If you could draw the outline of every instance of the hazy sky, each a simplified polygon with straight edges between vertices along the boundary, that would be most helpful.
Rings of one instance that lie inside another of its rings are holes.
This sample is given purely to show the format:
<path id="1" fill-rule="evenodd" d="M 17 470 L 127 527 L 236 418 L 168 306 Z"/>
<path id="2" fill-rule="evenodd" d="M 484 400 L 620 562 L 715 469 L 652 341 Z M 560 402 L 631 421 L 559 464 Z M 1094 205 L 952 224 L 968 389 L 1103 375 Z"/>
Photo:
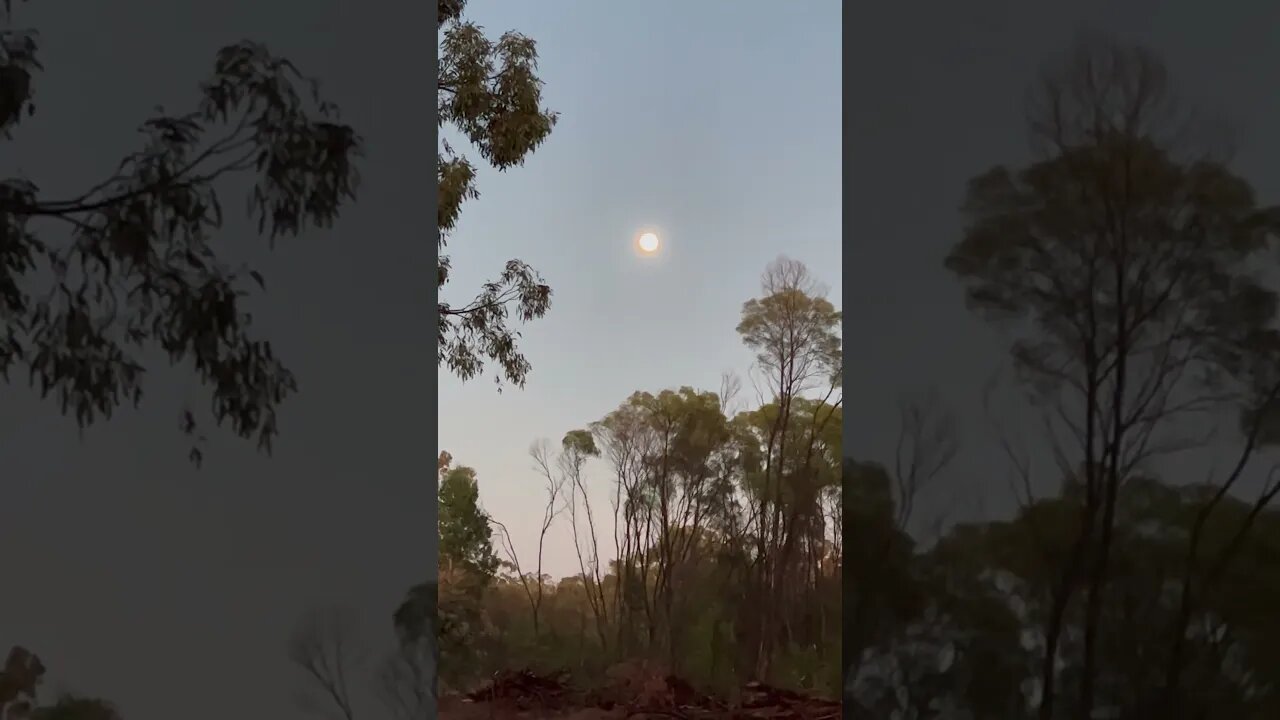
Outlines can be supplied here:
<path id="1" fill-rule="evenodd" d="M 478 471 L 483 503 L 531 554 L 543 503 L 543 492 L 526 451 L 540 437 L 557 444 L 565 432 L 601 418 L 637 390 L 655 391 L 687 385 L 716 392 L 723 370 L 747 371 L 751 359 L 735 332 L 742 302 L 759 295 L 759 275 L 781 253 L 807 264 L 840 304 L 841 121 L 840 2 L 808 0 L 779 9 L 776 4 L 730 0 L 658 4 L 558 0 L 530 3 L 473 0 L 467 14 L 494 35 L 515 28 L 538 40 L 547 104 L 563 114 L 552 135 L 525 166 L 504 174 L 480 172 L 480 199 L 465 206 L 450 248 L 456 268 L 443 296 L 458 303 L 513 256 L 529 261 L 545 275 L 555 292 L 549 315 L 527 327 L 523 347 L 534 368 L 525 390 L 496 391 L 489 377 L 463 383 L 441 370 L 439 447 Z M 559 577 L 577 571 L 567 527 L 559 526 L 548 554 L 548 571 Z M 630 244 L 638 228 L 657 225 L 667 244 L 659 263 L 635 258 Z M 600 487 L 607 485 L 607 469 L 599 464 L 591 471 Z"/>
<path id="2" fill-rule="evenodd" d="M 271 293 L 255 310 L 262 328 L 297 374 L 303 390 L 284 407 L 277 455 L 268 461 L 237 440 L 216 437 L 199 472 L 189 465 L 175 424 L 182 401 L 202 399 L 189 372 L 157 372 L 141 412 L 126 412 L 78 440 L 74 425 L 18 387 L 0 388 L 0 545 L 7 548 L 0 600 L 0 645 L 24 644 L 45 658 L 51 689 L 66 688 L 115 700 L 129 720 L 221 720 L 238 717 L 298 718 L 291 696 L 294 674 L 285 659 L 285 640 L 295 619 L 312 605 L 352 603 L 383 640 L 389 633 L 390 614 L 408 586 L 426 576 L 434 561 L 431 429 L 433 340 L 425 312 L 432 253 L 421 203 L 433 190 L 430 89 L 420 76 L 430 62 L 430 11 L 424 4 L 248 1 L 205 3 L 124 0 L 117 2 L 15 2 L 19 24 L 39 28 L 45 66 L 37 91 L 38 113 L 12 143 L 0 144 L 0 173 L 27 175 L 57 199 L 90 187 L 139 144 L 134 129 L 160 103 L 176 111 L 190 107 L 219 47 L 246 38 L 261 40 L 319 78 L 368 141 L 362 202 L 333 230 L 286 241 L 260 264 Z M 258 246 L 237 222 L 219 240 L 233 246 Z M 223 202 L 230 214 L 242 208 L 242 187 L 228 187 Z"/>
<path id="3" fill-rule="evenodd" d="M 957 210 L 965 180 L 991 163 L 1026 158 L 1018 102 L 1042 54 L 1065 45 L 1082 21 L 1163 51 L 1184 90 L 1237 122 L 1239 168 L 1268 200 L 1280 197 L 1280 99 L 1270 79 L 1280 62 L 1280 8 L 1269 2 L 1024 3 L 1016 0 L 861 4 L 847 35 L 845 246 L 841 251 L 841 120 L 840 3 L 642 3 L 474 0 L 469 15 L 496 33 L 515 27 L 539 40 L 549 105 L 563 113 L 561 124 L 527 165 L 504 176 L 481 172 L 481 199 L 465 207 L 452 249 L 457 268 L 447 296 L 458 301 L 512 256 L 533 262 L 557 290 L 551 315 L 527 328 L 524 347 L 535 367 L 528 389 L 497 394 L 485 378 L 464 384 L 440 372 L 438 445 L 478 469 L 488 509 L 529 536 L 540 493 L 525 453 L 529 443 L 597 420 L 632 392 L 690 384 L 716 390 L 721 371 L 749 365 L 733 328 L 765 265 L 782 252 L 805 262 L 845 300 L 851 453 L 884 458 L 897 394 L 934 383 L 959 408 L 975 406 L 979 387 L 1002 357 L 993 335 L 966 314 L 940 260 L 959 234 Z M 56 198 L 85 188 L 135 145 L 134 127 L 158 104 L 185 107 L 219 46 L 246 37 L 261 39 L 318 77 L 370 143 L 362 202 L 332 231 L 292 240 L 261 262 L 272 292 L 255 312 L 304 388 L 284 409 L 277 457 L 267 460 L 242 443 L 217 436 L 203 471 L 192 470 L 173 424 L 182 401 L 200 397 L 186 372 L 157 372 L 145 407 L 78 437 L 72 424 L 12 386 L 0 393 L 0 543 L 9 550 L 0 602 L 0 645 L 27 644 L 47 660 L 52 685 L 109 697 L 133 720 L 295 717 L 283 645 L 293 620 L 310 606 L 351 602 L 381 631 L 405 588 L 428 572 L 433 555 L 431 335 L 424 312 L 431 258 L 422 205 L 433 189 L 426 5 L 324 1 L 304 4 L 239 0 L 215 4 L 126 1 L 22 4 L 19 20 L 40 29 L 44 54 L 36 120 L 0 149 L 0 172 L 30 176 Z M 640 225 L 660 226 L 668 244 L 662 263 L 636 263 L 627 244 Z M 994 459 L 974 439 L 962 466 L 990 469 Z M 571 571 L 562 541 L 552 572 Z"/>
<path id="4" fill-rule="evenodd" d="M 1045 55 L 1068 47 L 1078 29 L 1089 28 L 1147 45 L 1165 57 L 1180 95 L 1233 124 L 1238 152 L 1234 168 L 1253 181 L 1263 201 L 1280 202 L 1280 94 L 1276 94 L 1271 69 L 1280 66 L 1280 6 L 1266 2 L 1207 4 L 1190 0 L 1146 0 L 1139 2 L 1022 2 L 1014 0 L 979 0 L 974 2 L 876 3 L 862 5 L 845 41 L 851 70 L 845 86 L 846 130 L 845 283 L 846 365 L 846 450 L 855 457 L 888 460 L 893 444 L 898 397 L 934 384 L 961 417 L 966 446 L 953 478 L 961 484 L 941 487 L 925 511 L 964 515 L 984 504 L 991 513 L 1010 508 L 1004 466 L 980 409 L 983 384 L 1005 359 L 997 335 L 965 311 L 960 285 L 942 268 L 943 257 L 960 235 L 959 207 L 967 179 L 996 163 L 1021 163 L 1031 157 L 1022 120 L 1024 91 Z"/>

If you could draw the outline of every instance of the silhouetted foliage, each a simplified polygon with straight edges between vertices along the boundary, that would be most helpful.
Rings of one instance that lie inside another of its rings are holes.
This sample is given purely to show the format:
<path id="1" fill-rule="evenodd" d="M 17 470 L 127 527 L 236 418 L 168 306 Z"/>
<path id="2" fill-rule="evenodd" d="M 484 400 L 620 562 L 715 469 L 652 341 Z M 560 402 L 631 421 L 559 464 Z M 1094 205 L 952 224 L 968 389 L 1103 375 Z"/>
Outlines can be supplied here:
<path id="1" fill-rule="evenodd" d="M 465 0 L 437 0 L 441 34 L 437 92 L 439 125 L 459 131 L 491 166 L 503 171 L 518 165 L 548 137 L 556 121 L 556 114 L 541 107 L 541 81 L 537 76 L 537 53 L 534 41 L 516 32 L 506 32 L 495 42 L 488 39 L 480 27 L 462 18 Z M 517 347 L 519 332 L 507 324 L 513 313 L 522 323 L 544 316 L 550 306 L 551 290 L 536 271 L 525 262 L 510 259 L 496 280 L 484 284 L 474 299 L 462 306 L 439 300 L 438 362 L 464 380 L 480 374 L 486 361 L 497 363 L 501 369 L 495 379 L 522 386 L 532 366 Z M 445 249 L 464 202 L 478 197 L 474 165 L 443 140 L 438 157 L 438 289 L 442 292 L 450 277 L 451 263 Z"/>
<path id="2" fill-rule="evenodd" d="M 120 715 L 113 704 L 105 700 L 61 692 L 52 704 L 40 702 L 40 688 L 45 679 L 46 669 L 38 657 L 24 647 L 14 646 L 10 650 L 0 671 L 0 716 L 8 720 L 120 720 Z"/>
<path id="3" fill-rule="evenodd" d="M 222 182 L 234 177 L 249 181 L 248 214 L 269 241 L 333 224 L 342 208 L 355 199 L 360 139 L 352 128 L 341 123 L 338 109 L 320 96 L 318 84 L 261 45 L 247 41 L 220 49 L 195 109 L 180 113 L 161 112 L 140 124 L 141 147 L 124 158 L 113 173 L 74 198 L 47 198 L 35 180 L 23 177 L 0 181 L 0 375 L 12 381 L 15 370 L 83 427 L 111 415 L 122 403 L 138 403 L 142 397 L 149 353 L 160 350 L 174 363 L 190 363 L 209 392 L 212 418 L 268 452 L 277 433 L 277 408 L 297 387 L 295 377 L 277 357 L 270 342 L 256 336 L 243 299 L 265 281 L 258 271 L 233 261 L 217 238 L 224 222 Z M 13 14 L 6 6 L 0 44 L 0 131 L 10 140 L 23 123 L 35 122 L 35 78 L 40 68 L 35 32 L 13 29 Z M 189 407 L 182 417 L 182 430 L 198 437 L 196 412 Z"/>
<path id="4" fill-rule="evenodd" d="M 850 589 L 857 596 L 893 588 L 914 600 L 895 602 L 874 624 L 878 639 L 852 647 L 851 700 L 875 717 L 942 717 L 943 708 L 969 718 L 1035 717 L 1042 697 L 1036 687 L 1060 570 L 1071 555 L 1085 501 L 1084 484 L 1071 480 L 1057 495 L 1037 500 L 1008 520 L 955 525 L 938 543 L 894 560 L 894 576 L 872 573 L 869 580 Z M 1253 522 L 1254 530 L 1234 552 L 1236 559 L 1184 626 L 1178 588 L 1188 576 L 1197 584 L 1210 580 L 1211 567 L 1188 568 L 1185 544 L 1204 502 L 1217 488 L 1203 485 L 1177 487 L 1148 478 L 1132 477 L 1117 498 L 1117 532 L 1112 545 L 1113 568 L 1102 615 L 1106 631 L 1094 670 L 1100 708 L 1119 718 L 1264 718 L 1273 716 L 1280 704 L 1276 674 L 1274 605 L 1280 597 L 1280 566 L 1274 562 L 1280 536 L 1280 513 L 1265 510 Z M 1082 645 L 1089 616 L 1085 605 L 1074 604 L 1064 619 L 1057 677 L 1060 699 L 1054 717 L 1077 718 L 1085 667 Z M 1153 715 L 1153 691 L 1163 691 L 1165 664 L 1177 635 L 1170 628 L 1190 628 L 1184 640 L 1192 646 L 1174 713 Z M 1253 504 L 1230 498 L 1221 505 L 1203 546 L 1208 555 L 1222 552 L 1232 541 Z M 851 557 L 850 569 L 862 562 Z"/>
<path id="5" fill-rule="evenodd" d="M 1280 332 L 1276 328 L 1277 291 L 1261 268 L 1272 263 L 1280 213 L 1259 203 L 1251 186 L 1222 161 L 1195 150 L 1163 63 L 1150 51 L 1086 37 L 1060 60 L 1048 64 L 1030 99 L 1030 131 L 1043 155 L 1022 168 L 996 167 L 971 180 L 963 209 L 967 226 L 946 260 L 972 307 L 1006 332 L 1017 377 L 1038 419 L 1000 438 L 1018 484 L 1019 508 L 1012 518 L 957 524 L 934 544 L 893 542 L 901 550 L 888 569 L 851 550 L 846 578 L 846 637 L 855 640 L 846 684 L 851 704 L 869 717 L 1210 720 L 1273 717 L 1280 701 L 1274 669 L 1274 605 L 1280 585 L 1276 510 L 1269 508 L 1280 487 L 1269 472 L 1252 498 L 1242 491 L 1271 446 L 1280 384 Z M 1168 462 L 1191 450 L 1229 453 L 1225 472 L 1206 480 L 1160 477 L 1178 466 Z M 875 495 L 852 494 L 871 509 L 898 503 L 880 466 L 851 463 L 852 486 L 871 481 Z M 890 590 L 898 613 L 881 613 L 865 623 L 848 608 L 870 603 Z M 1033 469 L 1050 465 L 1058 492 L 1046 494 Z M 849 540 L 875 525 L 853 511 Z M 1029 433 L 1038 442 L 1021 450 Z"/>
<path id="6" fill-rule="evenodd" d="M 15 645 L 10 650 L 6 658 L 3 669 L 0 673 L 0 716 L 7 718 L 28 718 L 36 705 L 38 688 L 46 671 L 45 667 L 38 657 L 25 648 Z"/>

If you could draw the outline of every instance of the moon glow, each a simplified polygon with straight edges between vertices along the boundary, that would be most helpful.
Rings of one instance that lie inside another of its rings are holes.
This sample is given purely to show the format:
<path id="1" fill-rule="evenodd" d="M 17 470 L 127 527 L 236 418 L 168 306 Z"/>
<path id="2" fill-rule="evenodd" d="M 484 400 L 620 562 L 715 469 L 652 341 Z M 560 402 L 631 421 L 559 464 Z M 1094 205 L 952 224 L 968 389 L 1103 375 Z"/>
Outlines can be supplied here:
<path id="1" fill-rule="evenodd" d="M 646 254 L 653 254 L 660 248 L 660 241 L 657 235 L 652 232 L 644 232 L 638 239 L 637 243 L 640 251 Z"/>

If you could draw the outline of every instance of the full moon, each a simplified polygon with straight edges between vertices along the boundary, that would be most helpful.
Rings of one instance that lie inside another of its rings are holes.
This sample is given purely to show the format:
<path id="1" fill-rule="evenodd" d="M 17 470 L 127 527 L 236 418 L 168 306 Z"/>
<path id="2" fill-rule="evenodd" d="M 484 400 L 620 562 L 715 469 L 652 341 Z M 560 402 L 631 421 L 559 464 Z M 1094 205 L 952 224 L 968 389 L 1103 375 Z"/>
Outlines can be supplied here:
<path id="1" fill-rule="evenodd" d="M 638 238 L 638 245 L 641 251 L 647 254 L 651 254 L 657 251 L 660 245 L 659 237 L 654 232 L 645 232 Z"/>

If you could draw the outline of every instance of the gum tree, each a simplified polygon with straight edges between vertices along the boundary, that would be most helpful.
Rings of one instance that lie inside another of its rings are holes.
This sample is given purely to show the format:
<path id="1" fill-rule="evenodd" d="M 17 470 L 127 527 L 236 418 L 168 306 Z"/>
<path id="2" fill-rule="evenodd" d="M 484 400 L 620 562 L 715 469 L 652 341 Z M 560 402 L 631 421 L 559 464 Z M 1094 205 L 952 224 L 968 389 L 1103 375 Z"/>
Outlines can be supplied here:
<path id="1" fill-rule="evenodd" d="M 996 167 L 971 180 L 963 210 L 968 225 L 945 263 L 963 284 L 969 305 L 1008 331 L 1014 364 L 1043 416 L 1060 475 L 1080 483 L 1075 533 L 1060 561 L 1043 632 L 1045 651 L 1041 661 L 1039 715 L 1050 720 L 1064 702 L 1073 716 L 1088 717 L 1115 693 L 1099 685 L 1099 667 L 1117 529 L 1118 500 L 1127 481 L 1156 461 L 1206 444 L 1193 430 L 1218 423 L 1226 412 L 1244 417 L 1243 432 L 1230 471 L 1202 503 L 1188 542 L 1182 593 L 1185 609 L 1168 633 L 1177 639 L 1212 581 L 1206 569 L 1231 558 L 1202 556 L 1200 528 L 1238 483 L 1268 429 L 1280 380 L 1280 335 L 1274 328 L 1277 293 L 1254 272 L 1270 250 L 1277 226 L 1277 212 L 1259 204 L 1248 182 L 1208 155 L 1192 152 L 1189 118 L 1176 105 L 1166 68 L 1150 51 L 1087 38 L 1059 61 L 1047 65 L 1029 108 L 1030 129 L 1045 155 L 1022 168 Z M 1175 639 L 1161 687 L 1149 689 L 1169 709 L 1182 697 L 1182 654 Z M 1081 613 L 1079 647 L 1063 645 L 1068 616 Z M 1080 670 L 1067 688 L 1055 668 L 1063 652 Z M 1273 487 L 1257 498 L 1260 508 L 1271 500 Z"/>

